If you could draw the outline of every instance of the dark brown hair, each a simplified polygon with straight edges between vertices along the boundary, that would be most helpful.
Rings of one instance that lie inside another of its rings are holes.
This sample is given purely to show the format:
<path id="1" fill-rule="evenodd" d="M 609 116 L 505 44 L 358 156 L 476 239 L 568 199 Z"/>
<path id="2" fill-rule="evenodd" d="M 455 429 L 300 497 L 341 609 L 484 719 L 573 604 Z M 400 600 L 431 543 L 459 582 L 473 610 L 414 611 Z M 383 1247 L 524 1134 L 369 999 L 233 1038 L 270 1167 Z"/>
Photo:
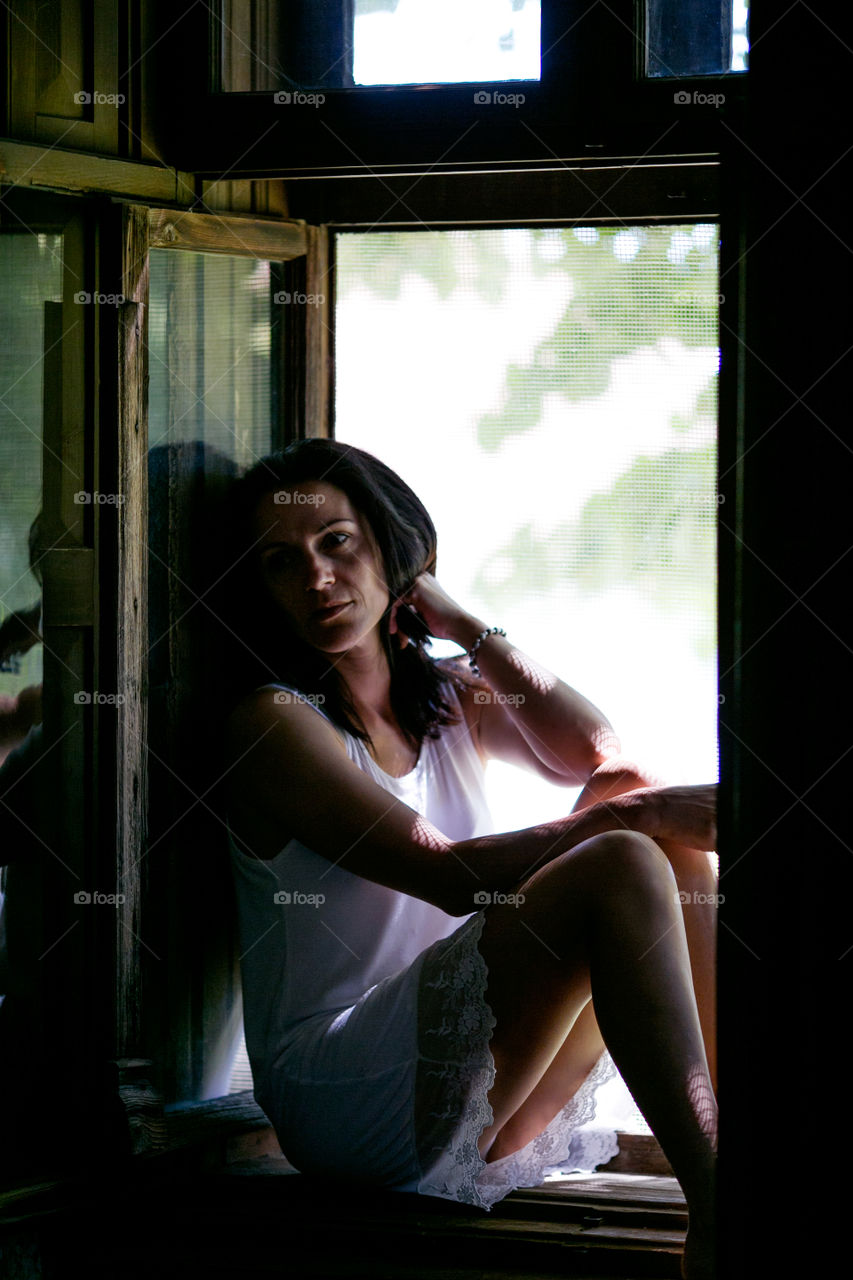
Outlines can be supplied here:
<path id="1" fill-rule="evenodd" d="M 308 439 L 261 459 L 233 485 L 226 524 L 231 567 L 220 584 L 218 612 L 225 622 L 233 700 L 266 683 L 285 683 L 307 696 L 322 695 L 322 708 L 338 725 L 359 738 L 369 740 L 333 663 L 297 636 L 271 600 L 262 583 L 258 557 L 252 553 L 252 521 L 262 497 L 279 489 L 310 481 L 329 483 L 342 490 L 369 526 L 382 557 L 390 604 L 380 622 L 380 635 L 391 673 L 391 704 L 401 728 L 419 746 L 425 736 L 437 737 L 440 726 L 456 721 L 446 698 L 448 685 L 464 683 L 461 678 L 431 657 L 422 641 L 413 639 L 402 650 L 389 631 L 390 610 L 395 601 L 409 590 L 419 574 L 436 570 L 436 531 L 428 512 L 409 486 L 396 473 L 374 456 L 353 446 L 326 439 Z"/>

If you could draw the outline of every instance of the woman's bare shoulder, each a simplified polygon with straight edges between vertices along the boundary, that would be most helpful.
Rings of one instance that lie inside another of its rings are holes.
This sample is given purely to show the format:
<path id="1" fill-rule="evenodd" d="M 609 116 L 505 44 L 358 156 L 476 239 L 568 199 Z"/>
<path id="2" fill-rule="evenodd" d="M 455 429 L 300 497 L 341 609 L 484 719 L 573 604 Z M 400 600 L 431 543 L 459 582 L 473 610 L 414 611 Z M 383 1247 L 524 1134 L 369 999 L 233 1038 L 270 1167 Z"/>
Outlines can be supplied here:
<path id="1" fill-rule="evenodd" d="M 459 701 L 466 722 L 476 742 L 479 743 L 479 721 L 484 699 L 476 697 L 490 691 L 490 687 L 482 677 L 478 677 L 471 671 L 467 656 L 461 655 L 436 660 L 436 663 L 450 679 Z"/>
<path id="2" fill-rule="evenodd" d="M 319 698 L 302 694 L 293 687 L 279 684 L 268 684 L 252 691 L 241 698 L 231 709 L 226 718 L 225 725 L 226 739 L 232 749 L 243 750 L 274 730 L 276 740 L 295 738 L 304 739 L 307 733 L 313 741 L 324 741 L 344 749 L 343 734 L 322 710 Z"/>

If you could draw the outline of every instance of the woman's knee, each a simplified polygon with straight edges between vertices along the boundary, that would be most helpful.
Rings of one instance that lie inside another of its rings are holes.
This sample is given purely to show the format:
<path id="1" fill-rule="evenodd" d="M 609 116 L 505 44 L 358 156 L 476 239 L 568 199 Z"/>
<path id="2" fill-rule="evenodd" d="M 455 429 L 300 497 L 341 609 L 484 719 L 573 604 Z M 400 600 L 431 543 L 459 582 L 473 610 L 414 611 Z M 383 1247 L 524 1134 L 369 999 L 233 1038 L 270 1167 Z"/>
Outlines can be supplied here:
<path id="1" fill-rule="evenodd" d="M 576 848 L 565 853 L 537 872 L 522 887 L 522 892 L 538 884 L 549 893 L 560 894 L 561 890 L 573 898 L 580 892 L 596 896 L 611 895 L 618 890 L 639 884 L 676 892 L 677 886 L 673 869 L 666 855 L 652 839 L 638 832 L 627 830 L 615 830 L 592 837 Z"/>

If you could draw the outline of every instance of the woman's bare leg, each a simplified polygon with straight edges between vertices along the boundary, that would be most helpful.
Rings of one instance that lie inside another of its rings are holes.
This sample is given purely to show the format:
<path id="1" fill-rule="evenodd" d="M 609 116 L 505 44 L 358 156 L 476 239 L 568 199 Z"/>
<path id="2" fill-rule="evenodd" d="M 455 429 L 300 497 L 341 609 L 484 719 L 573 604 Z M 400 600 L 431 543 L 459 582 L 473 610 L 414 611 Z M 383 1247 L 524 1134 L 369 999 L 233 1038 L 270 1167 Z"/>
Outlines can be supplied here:
<path id="1" fill-rule="evenodd" d="M 684 1191 L 691 1217 L 691 1277 L 705 1277 L 709 1255 L 716 1142 L 716 1105 L 710 1083 L 674 874 L 654 842 L 632 832 L 615 832 L 593 838 L 541 869 L 522 886 L 526 901 L 520 907 L 498 906 L 488 909 L 480 947 L 489 972 L 487 997 L 497 1022 L 491 1045 L 497 1073 L 489 1098 L 495 1119 L 480 1141 L 484 1156 L 503 1129 L 531 1096 L 559 1055 L 566 1080 L 585 1066 L 561 1050 L 592 995 L 598 1024 L 613 1058 L 666 1153 Z M 516 1132 L 519 1147 L 538 1132 L 541 1125 L 530 1133 Z"/>
<path id="2" fill-rule="evenodd" d="M 716 909 L 717 877 L 707 853 L 668 841 L 659 841 L 659 846 L 672 865 L 680 895 L 694 987 L 712 1083 L 716 1092 L 717 1079 L 716 952 Z M 614 757 L 597 769 L 578 797 L 573 812 L 640 787 L 664 785 L 661 781 L 623 757 Z"/>
<path id="3" fill-rule="evenodd" d="M 663 840 L 658 845 L 672 865 L 680 896 L 692 976 L 712 1085 L 716 1093 L 716 910 L 711 900 L 716 888 L 716 878 L 706 853 Z M 525 1145 L 552 1120 L 581 1085 L 605 1048 L 591 1001 L 582 1011 L 537 1085 L 497 1134 L 488 1152 L 488 1160 L 497 1160 Z M 589 805 L 641 787 L 664 784 L 623 757 L 614 757 L 598 769 L 580 793 L 572 811 L 577 812 Z"/>

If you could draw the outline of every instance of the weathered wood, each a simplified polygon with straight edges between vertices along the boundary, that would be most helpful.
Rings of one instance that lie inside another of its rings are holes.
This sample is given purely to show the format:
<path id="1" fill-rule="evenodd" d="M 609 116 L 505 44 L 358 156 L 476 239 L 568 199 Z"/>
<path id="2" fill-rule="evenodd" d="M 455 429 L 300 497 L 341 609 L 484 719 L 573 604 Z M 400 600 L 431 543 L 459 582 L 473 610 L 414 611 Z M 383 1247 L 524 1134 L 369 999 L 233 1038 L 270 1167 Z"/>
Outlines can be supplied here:
<path id="1" fill-rule="evenodd" d="M 655 1136 L 648 1134 L 618 1133 L 619 1153 L 601 1169 L 604 1173 L 627 1173 L 669 1176 L 673 1176 L 673 1170 Z"/>
<path id="2" fill-rule="evenodd" d="M 440 164 L 423 177 L 407 171 L 361 173 L 332 178 L 307 176 L 289 184 L 291 212 L 309 223 L 330 223 L 337 227 L 458 226 L 461 221 L 479 226 L 533 223 L 563 225 L 575 221 L 604 225 L 622 225 L 626 222 L 716 220 L 720 206 L 720 167 L 717 158 L 702 155 L 690 157 L 669 156 L 639 166 L 628 161 L 597 161 L 577 156 L 512 171 L 497 169 L 486 177 L 476 172 L 447 172 Z"/>
<path id="3" fill-rule="evenodd" d="M 151 1080 L 153 1062 L 147 1059 L 117 1059 L 112 1064 L 115 1070 L 115 1088 L 122 1106 L 127 1127 L 129 1153 L 133 1155 L 147 1154 L 164 1150 L 166 1146 L 166 1127 L 164 1115 L 162 1093 Z"/>
<path id="4" fill-rule="evenodd" d="M 13 184 L 81 194 L 101 193 L 179 205 L 189 204 L 194 198 L 194 184 L 192 175 L 155 164 L 137 163 L 55 146 L 50 148 L 3 139 L 0 143 L 0 177 Z"/>
<path id="5" fill-rule="evenodd" d="M 306 227 L 300 222 L 275 222 L 256 218 L 152 209 L 149 223 L 150 245 L 154 247 L 263 258 L 282 261 L 303 255 L 306 251 Z"/>
<path id="6" fill-rule="evenodd" d="M 129 206 L 122 211 L 121 272 L 123 301 L 118 313 L 118 409 L 117 484 L 121 503 L 118 522 L 116 652 L 117 691 L 122 697 L 116 724 L 116 884 L 122 900 L 116 909 L 115 1040 L 117 1055 L 129 1055 L 140 1051 L 141 984 L 140 959 L 144 873 L 143 859 L 147 830 L 147 517 L 147 383 L 145 361 L 148 275 L 147 210 Z"/>
<path id="7" fill-rule="evenodd" d="M 334 401 L 334 377 L 332 339 L 334 322 L 333 272 L 331 263 L 329 233 L 326 227 L 308 226 L 306 230 L 306 280 L 304 310 L 305 342 L 305 435 L 326 437 L 332 434 L 332 417 Z"/>

